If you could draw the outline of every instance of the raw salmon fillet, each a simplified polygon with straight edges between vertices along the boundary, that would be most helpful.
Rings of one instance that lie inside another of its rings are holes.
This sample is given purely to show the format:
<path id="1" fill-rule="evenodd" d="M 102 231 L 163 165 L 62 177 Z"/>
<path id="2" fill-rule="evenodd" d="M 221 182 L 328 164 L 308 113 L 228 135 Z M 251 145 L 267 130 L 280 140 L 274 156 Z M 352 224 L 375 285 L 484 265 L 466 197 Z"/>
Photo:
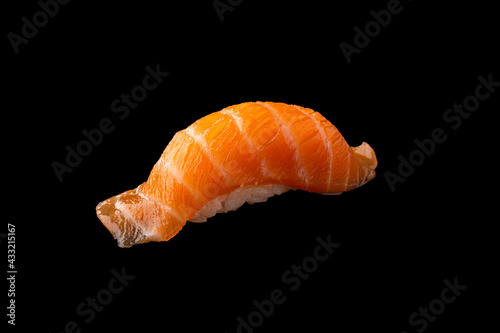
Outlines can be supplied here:
<path id="1" fill-rule="evenodd" d="M 153 168 L 147 181 L 137 187 L 99 203 L 96 209 L 98 217 L 122 247 L 153 241 L 167 241 L 178 233 L 188 220 L 202 222 L 219 212 L 225 212 L 236 209 L 245 202 L 263 202 L 270 196 L 283 193 L 290 188 L 325 194 L 339 194 L 361 186 L 374 177 L 377 160 L 373 150 L 365 141 L 359 147 L 350 147 L 336 128 L 318 112 L 300 106 L 268 102 L 249 102 L 228 107 L 218 112 L 212 113 L 198 120 L 187 128 L 176 133 Z"/>

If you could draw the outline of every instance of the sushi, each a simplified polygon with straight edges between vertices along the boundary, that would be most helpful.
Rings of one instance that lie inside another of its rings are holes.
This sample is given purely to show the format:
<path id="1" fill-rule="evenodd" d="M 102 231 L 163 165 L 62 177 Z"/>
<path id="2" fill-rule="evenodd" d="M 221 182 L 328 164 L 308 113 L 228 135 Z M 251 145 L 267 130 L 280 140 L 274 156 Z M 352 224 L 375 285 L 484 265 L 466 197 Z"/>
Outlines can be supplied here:
<path id="1" fill-rule="evenodd" d="M 188 220 L 192 222 L 203 222 L 218 213 L 236 210 L 246 202 L 251 203 L 263 202 L 272 196 L 281 194 L 293 188 L 328 195 L 338 194 L 362 186 L 374 177 L 377 160 L 373 150 L 365 141 L 359 147 L 350 147 L 336 128 L 318 112 L 300 106 L 268 102 L 248 102 L 228 107 L 201 118 L 187 128 L 176 133 L 153 168 L 146 182 L 133 189 L 110 198 L 98 204 L 96 208 L 97 216 L 117 241 L 120 248 L 153 241 L 167 241 L 178 233 Z"/>

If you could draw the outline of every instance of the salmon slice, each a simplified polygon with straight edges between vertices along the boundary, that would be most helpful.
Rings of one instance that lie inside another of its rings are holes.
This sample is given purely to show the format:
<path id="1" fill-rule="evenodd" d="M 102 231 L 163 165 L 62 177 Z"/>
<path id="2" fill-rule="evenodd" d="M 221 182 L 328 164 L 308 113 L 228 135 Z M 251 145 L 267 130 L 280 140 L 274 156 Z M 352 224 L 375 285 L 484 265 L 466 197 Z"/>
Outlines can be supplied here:
<path id="1" fill-rule="evenodd" d="M 246 202 L 265 202 L 268 197 L 286 192 L 290 188 L 325 194 L 338 194 L 362 186 L 374 177 L 377 160 L 373 150 L 365 141 L 359 147 L 350 147 L 336 128 L 318 112 L 299 106 L 268 102 L 248 102 L 229 107 L 201 118 L 187 128 L 176 133 L 153 168 L 147 181 L 136 188 L 108 199 L 98 204 L 96 211 L 99 218 L 117 241 L 120 247 L 129 247 L 133 245 L 153 241 L 166 241 L 176 235 L 188 221 L 201 222 L 218 213 L 234 210 Z"/>

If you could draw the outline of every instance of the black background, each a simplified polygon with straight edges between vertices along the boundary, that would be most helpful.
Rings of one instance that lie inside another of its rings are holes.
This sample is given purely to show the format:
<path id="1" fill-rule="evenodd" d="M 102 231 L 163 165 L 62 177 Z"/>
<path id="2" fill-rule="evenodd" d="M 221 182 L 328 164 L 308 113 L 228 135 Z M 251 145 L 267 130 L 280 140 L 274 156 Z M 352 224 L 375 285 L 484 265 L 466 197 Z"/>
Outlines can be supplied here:
<path id="1" fill-rule="evenodd" d="M 498 42 L 499 22 L 490 5 L 451 2 L 438 6 L 432 1 L 402 1 L 403 10 L 348 63 L 339 46 L 342 41 L 353 45 L 354 29 L 374 19 L 369 12 L 387 8 L 387 1 L 370 2 L 270 1 L 244 0 L 220 20 L 211 1 L 186 2 L 117 2 L 113 5 L 75 1 L 60 6 L 58 13 L 15 54 L 8 38 L 4 37 L 5 75 L 3 107 L 5 220 L 1 232 L 7 233 L 7 222 L 16 225 L 16 325 L 9 330 L 35 329 L 41 332 L 62 332 L 67 322 L 75 321 L 82 332 L 166 331 L 171 332 L 237 332 L 237 316 L 246 318 L 255 308 L 252 302 L 267 299 L 274 288 L 283 290 L 287 299 L 254 332 L 302 330 L 309 332 L 418 331 L 407 322 L 411 314 L 440 296 L 445 278 L 469 287 L 426 328 L 425 332 L 487 331 L 499 312 L 489 302 L 497 300 L 493 275 L 496 241 L 494 236 L 497 166 L 494 144 L 500 91 L 494 93 L 455 131 L 442 119 L 445 111 L 474 93 L 480 75 L 500 81 Z M 244 101 L 276 101 L 312 108 L 331 120 L 352 147 L 366 141 L 375 149 L 379 163 L 376 178 L 360 189 L 334 197 L 296 191 L 213 218 L 203 224 L 188 224 L 176 237 L 165 243 L 151 243 L 121 250 L 95 215 L 95 206 L 102 200 L 142 184 L 174 133 L 207 114 Z M 84 138 L 81 131 L 96 128 L 103 117 L 111 119 L 116 128 L 59 183 L 51 165 L 55 160 L 64 163 L 67 145 L 74 147 Z M 434 128 L 443 128 L 448 137 L 393 193 L 384 176 L 387 171 L 397 173 L 400 155 L 407 158 L 416 148 L 414 140 L 429 138 Z M 141 83 L 147 66 L 156 67 L 171 74 L 123 121 L 110 108 L 111 102 Z M 292 292 L 281 275 L 313 254 L 318 237 L 328 237 L 342 245 Z M 136 277 L 88 324 L 76 311 L 77 306 L 107 287 L 114 269 Z M 40 8 L 36 1 L 24 1 L 21 5 L 4 10 L 5 36 L 10 32 L 20 34 L 23 15 L 30 19 Z M 5 289 L 2 308 L 9 304 Z"/>

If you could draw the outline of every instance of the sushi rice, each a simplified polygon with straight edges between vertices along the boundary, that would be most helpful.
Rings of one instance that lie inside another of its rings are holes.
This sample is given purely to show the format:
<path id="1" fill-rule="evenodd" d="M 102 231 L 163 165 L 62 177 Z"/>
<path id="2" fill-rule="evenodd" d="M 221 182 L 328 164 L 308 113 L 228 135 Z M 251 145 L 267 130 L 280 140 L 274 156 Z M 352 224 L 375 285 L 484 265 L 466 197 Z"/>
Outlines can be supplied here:
<path id="1" fill-rule="evenodd" d="M 275 195 L 279 195 L 291 189 L 285 185 L 266 184 L 267 185 L 247 186 L 241 187 L 229 193 L 217 197 L 210 201 L 198 211 L 195 214 L 189 221 L 192 222 L 206 222 L 208 218 L 212 217 L 218 213 L 225 213 L 236 210 L 246 202 L 250 204 L 261 202 L 266 202 L 268 198 Z"/>

